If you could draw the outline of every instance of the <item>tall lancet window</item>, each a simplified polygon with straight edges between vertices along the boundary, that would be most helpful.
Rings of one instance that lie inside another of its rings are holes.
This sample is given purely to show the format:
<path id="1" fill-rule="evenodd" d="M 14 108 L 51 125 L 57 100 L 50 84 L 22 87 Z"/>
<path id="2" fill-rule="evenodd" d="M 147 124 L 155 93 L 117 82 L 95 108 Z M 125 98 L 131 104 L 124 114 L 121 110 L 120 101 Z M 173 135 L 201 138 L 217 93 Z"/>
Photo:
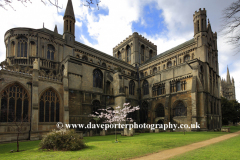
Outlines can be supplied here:
<path id="1" fill-rule="evenodd" d="M 131 60 L 131 50 L 130 46 L 127 46 L 127 62 L 130 62 Z"/>
<path id="2" fill-rule="evenodd" d="M 52 60 L 54 60 L 54 56 L 55 48 L 53 45 L 49 44 L 48 45 L 47 58 L 47 59 Z"/>
<path id="3" fill-rule="evenodd" d="M 18 47 L 17 56 L 20 57 L 27 57 L 27 38 L 26 37 L 22 37 L 18 39 Z"/>

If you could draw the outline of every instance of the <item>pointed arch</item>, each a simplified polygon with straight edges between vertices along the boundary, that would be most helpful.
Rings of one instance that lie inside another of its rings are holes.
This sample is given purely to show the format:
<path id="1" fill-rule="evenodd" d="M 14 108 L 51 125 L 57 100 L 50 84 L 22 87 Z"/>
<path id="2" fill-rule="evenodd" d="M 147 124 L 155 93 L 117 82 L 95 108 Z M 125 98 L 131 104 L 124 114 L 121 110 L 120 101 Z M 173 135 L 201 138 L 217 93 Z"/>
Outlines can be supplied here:
<path id="1" fill-rule="evenodd" d="M 128 44 L 126 48 L 127 50 L 127 62 L 131 62 L 131 48 Z"/>
<path id="2" fill-rule="evenodd" d="M 93 72 L 93 87 L 102 88 L 103 79 L 103 75 L 101 70 L 97 69 L 94 69 Z"/>
<path id="3" fill-rule="evenodd" d="M 12 82 L 8 84 L 1 90 L 0 95 L 1 102 L 0 113 L 0 122 L 4 122 L 23 121 L 28 121 L 29 119 L 29 112 L 30 100 L 30 96 L 28 90 L 22 85 L 18 82 Z"/>
<path id="4" fill-rule="evenodd" d="M 149 93 L 149 84 L 147 80 L 144 80 L 142 87 L 143 89 L 143 95 L 148 95 Z"/>
<path id="5" fill-rule="evenodd" d="M 52 87 L 48 87 L 40 93 L 39 102 L 39 122 L 59 122 L 60 118 L 60 111 L 61 97 L 57 91 Z"/>
<path id="6" fill-rule="evenodd" d="M 134 81 L 132 79 L 129 83 L 129 93 L 130 95 L 134 95 L 135 85 Z"/>
<path id="7" fill-rule="evenodd" d="M 156 105 L 155 110 L 155 117 L 165 117 L 165 112 L 163 104 L 160 103 Z"/>

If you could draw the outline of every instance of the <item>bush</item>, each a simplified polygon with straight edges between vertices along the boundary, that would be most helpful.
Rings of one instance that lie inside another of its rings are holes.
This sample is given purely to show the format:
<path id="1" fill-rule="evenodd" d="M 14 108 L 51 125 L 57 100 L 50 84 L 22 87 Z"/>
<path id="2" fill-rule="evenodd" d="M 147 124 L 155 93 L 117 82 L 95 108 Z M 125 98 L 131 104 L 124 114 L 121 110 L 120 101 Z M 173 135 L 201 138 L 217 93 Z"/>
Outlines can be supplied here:
<path id="1" fill-rule="evenodd" d="M 86 146 L 82 139 L 81 139 L 80 135 L 79 135 L 73 130 L 69 130 L 61 129 L 63 130 L 55 131 L 55 130 L 49 133 L 45 136 L 43 138 L 40 143 L 40 148 L 43 149 L 63 150 L 72 150 L 70 151 L 79 150 L 85 148 Z"/>

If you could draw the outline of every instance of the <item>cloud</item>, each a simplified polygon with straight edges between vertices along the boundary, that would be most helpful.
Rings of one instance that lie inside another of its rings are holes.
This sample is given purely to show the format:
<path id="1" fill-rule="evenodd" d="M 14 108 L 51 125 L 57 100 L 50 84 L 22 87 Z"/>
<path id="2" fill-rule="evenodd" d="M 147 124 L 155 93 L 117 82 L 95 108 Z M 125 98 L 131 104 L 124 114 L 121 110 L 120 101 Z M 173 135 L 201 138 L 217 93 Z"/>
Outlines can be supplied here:
<path id="1" fill-rule="evenodd" d="M 163 52 L 193 38 L 193 14 L 200 8 L 205 8 L 213 30 L 219 32 L 221 29 L 221 24 L 222 10 L 233 2 L 233 0 L 213 0 L 209 1 L 205 0 L 177 0 L 150 0 L 146 1 L 142 0 L 137 1 L 133 0 L 120 0 L 122 1 L 104 0 L 100 2 L 99 10 L 95 8 L 90 9 L 82 5 L 83 0 L 74 0 L 73 3 L 74 11 L 76 19 L 76 40 L 106 53 L 112 56 L 112 49 L 118 44 L 134 32 L 133 24 L 138 25 L 143 30 L 137 31 L 158 46 L 158 54 Z M 6 31 L 12 28 L 17 27 L 42 28 L 43 22 L 46 28 L 53 30 L 56 23 L 57 24 L 59 33 L 63 34 L 63 17 L 67 1 L 65 0 L 59 0 L 59 4 L 63 6 L 63 9 L 55 10 L 57 9 L 50 5 L 44 6 L 40 0 L 36 0 L 29 4 L 25 7 L 19 2 L 15 2 L 14 7 L 16 11 L 10 9 L 6 11 L 0 8 L 0 15 L 1 27 L 0 34 L 3 38 L 0 38 L 0 59 L 1 61 L 5 59 L 5 49 L 3 37 Z M 237 99 L 240 100 L 240 77 L 238 77 L 240 71 L 239 64 L 240 54 L 234 55 L 235 53 L 230 45 L 226 43 L 226 39 L 218 33 L 218 45 L 219 67 L 219 74 L 225 76 L 226 74 L 226 68 L 228 64 L 231 76 L 234 76 L 236 85 Z M 157 15 L 153 21 L 159 23 L 153 23 L 156 25 L 155 32 L 151 32 L 152 26 L 151 21 L 153 17 L 147 17 L 149 11 Z M 145 13 L 147 5 L 150 9 Z"/>

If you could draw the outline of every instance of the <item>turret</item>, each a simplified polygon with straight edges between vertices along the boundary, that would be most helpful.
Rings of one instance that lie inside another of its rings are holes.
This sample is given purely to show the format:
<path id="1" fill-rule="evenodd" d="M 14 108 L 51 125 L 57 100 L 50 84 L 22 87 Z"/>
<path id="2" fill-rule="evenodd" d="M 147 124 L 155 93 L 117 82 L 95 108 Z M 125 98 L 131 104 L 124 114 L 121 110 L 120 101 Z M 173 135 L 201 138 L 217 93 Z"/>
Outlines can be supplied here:
<path id="1" fill-rule="evenodd" d="M 75 18 L 72 2 L 71 0 L 68 0 L 67 6 L 65 12 L 63 19 L 64 21 L 64 26 L 63 39 L 65 39 L 67 44 L 68 45 L 72 46 L 74 45 L 75 37 Z"/>
<path id="2" fill-rule="evenodd" d="M 204 32 L 207 31 L 206 24 L 206 19 L 207 15 L 206 17 L 206 11 L 204 7 L 202 11 L 201 8 L 200 8 L 198 12 L 196 10 L 194 15 L 193 13 L 194 30 L 194 36 L 200 32 Z"/>

